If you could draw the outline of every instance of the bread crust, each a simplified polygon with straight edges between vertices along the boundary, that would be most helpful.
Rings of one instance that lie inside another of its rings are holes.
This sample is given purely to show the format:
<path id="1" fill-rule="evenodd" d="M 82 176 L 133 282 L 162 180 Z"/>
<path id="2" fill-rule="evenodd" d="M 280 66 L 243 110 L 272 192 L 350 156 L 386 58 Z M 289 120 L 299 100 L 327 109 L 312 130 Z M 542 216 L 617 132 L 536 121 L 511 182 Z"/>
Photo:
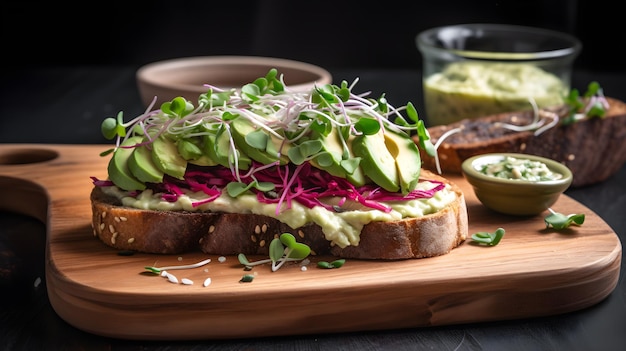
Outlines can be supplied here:
<path id="1" fill-rule="evenodd" d="M 330 255 L 344 258 L 390 260 L 431 257 L 446 254 L 466 240 L 468 229 L 467 207 L 463 193 L 457 185 L 424 169 L 421 178 L 442 181 L 449 184 L 456 195 L 455 201 L 440 211 L 422 217 L 390 222 L 372 222 L 364 226 L 360 236 L 360 245 L 342 248 L 331 244 L 324 236 L 320 226 L 311 223 L 299 228 L 292 228 L 272 217 L 253 214 L 144 210 L 124 206 L 115 198 L 107 195 L 97 186 L 92 189 L 91 197 L 93 234 L 107 245 L 116 249 L 159 254 L 175 254 L 197 250 L 210 254 L 223 255 L 235 255 L 241 253 L 248 255 L 267 255 L 270 241 L 282 233 L 289 232 L 296 236 L 297 241 L 309 245 L 313 255 Z"/>
<path id="2" fill-rule="evenodd" d="M 561 125 L 547 130 L 536 137 L 531 131 L 516 132 L 510 131 L 506 132 L 501 128 L 494 127 L 497 122 L 521 125 L 529 124 L 534 116 L 533 111 L 525 111 L 504 113 L 472 119 L 466 119 L 447 125 L 436 126 L 427 128 L 432 139 L 435 144 L 443 134 L 454 128 L 463 127 L 465 131 L 455 138 L 450 138 L 442 142 L 438 149 L 439 164 L 443 174 L 461 173 L 461 165 L 464 160 L 476 155 L 495 152 L 525 153 L 554 159 L 566 165 L 573 173 L 572 187 L 579 187 L 603 181 L 619 171 L 626 161 L 626 145 L 623 141 L 626 137 L 626 103 L 607 96 L 610 108 L 604 118 L 590 118 L 568 125 Z M 435 171 L 437 169 L 434 158 L 428 156 L 420 149 L 424 168 Z M 552 110 L 558 114 L 562 106 Z"/>

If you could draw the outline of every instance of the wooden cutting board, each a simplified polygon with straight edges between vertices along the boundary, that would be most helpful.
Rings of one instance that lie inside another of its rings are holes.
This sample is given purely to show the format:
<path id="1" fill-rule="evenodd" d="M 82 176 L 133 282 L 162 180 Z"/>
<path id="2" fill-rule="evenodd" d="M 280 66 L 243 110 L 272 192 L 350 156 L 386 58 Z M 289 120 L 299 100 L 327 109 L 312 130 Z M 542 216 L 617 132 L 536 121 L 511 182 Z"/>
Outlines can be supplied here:
<path id="1" fill-rule="evenodd" d="M 98 156 L 108 145 L 0 144 L 0 209 L 32 215 L 47 224 L 46 283 L 51 304 L 60 317 L 79 329 L 99 335 L 128 339 L 219 339 L 357 331 L 434 326 L 553 315 L 582 309 L 598 303 L 613 291 L 618 282 L 622 249 L 618 236 L 599 216 L 564 194 L 552 208 L 561 213 L 586 213 L 585 224 L 560 232 L 546 229 L 542 215 L 522 218 L 500 215 L 489 211 L 480 204 L 463 177 L 448 177 L 464 190 L 468 206 L 470 234 L 504 227 L 506 235 L 497 247 L 482 247 L 466 242 L 446 255 L 432 258 L 390 262 L 348 260 L 341 269 L 318 269 L 311 263 L 306 271 L 293 264 L 272 273 L 269 266 L 258 266 L 251 272 L 244 272 L 236 257 L 228 256 L 225 262 L 198 252 L 172 256 L 141 254 L 122 256 L 93 237 L 89 196 L 92 186 L 90 176 L 105 179 L 107 159 Z M 187 278 L 193 281 L 192 285 L 170 283 L 166 278 L 145 272 L 144 266 L 163 266 L 195 263 L 210 257 L 212 262 L 200 268 L 173 272 L 179 279 Z M 247 283 L 239 282 L 244 274 L 255 274 L 254 281 Z M 202 282 L 211 277 L 211 284 L 205 287 Z"/>

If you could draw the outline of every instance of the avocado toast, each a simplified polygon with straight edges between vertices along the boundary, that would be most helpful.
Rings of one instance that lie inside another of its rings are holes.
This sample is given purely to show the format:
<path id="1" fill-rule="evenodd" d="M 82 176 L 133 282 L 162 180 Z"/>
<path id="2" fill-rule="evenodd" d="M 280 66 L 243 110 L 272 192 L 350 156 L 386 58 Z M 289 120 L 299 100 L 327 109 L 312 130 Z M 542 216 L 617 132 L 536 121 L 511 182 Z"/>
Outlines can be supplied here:
<path id="1" fill-rule="evenodd" d="M 118 249 L 167 254 L 199 249 L 210 254 L 267 254 L 270 240 L 287 231 L 310 247 L 315 254 L 367 259 L 399 259 L 429 257 L 445 254 L 464 241 L 467 235 L 467 212 L 463 194 L 456 185 L 430 172 L 421 170 L 420 147 L 434 153 L 426 130 L 412 104 L 396 109 L 383 98 L 371 99 L 355 94 L 347 83 L 315 87 L 307 92 L 291 92 L 273 68 L 267 75 L 236 90 L 207 86 L 207 93 L 200 95 L 197 104 L 178 97 L 125 123 L 121 112 L 117 118 L 106 118 L 102 125 L 103 134 L 116 142 L 115 147 L 102 154 L 110 156 L 107 180 L 94 179 L 92 201 L 94 234 L 108 245 Z"/>

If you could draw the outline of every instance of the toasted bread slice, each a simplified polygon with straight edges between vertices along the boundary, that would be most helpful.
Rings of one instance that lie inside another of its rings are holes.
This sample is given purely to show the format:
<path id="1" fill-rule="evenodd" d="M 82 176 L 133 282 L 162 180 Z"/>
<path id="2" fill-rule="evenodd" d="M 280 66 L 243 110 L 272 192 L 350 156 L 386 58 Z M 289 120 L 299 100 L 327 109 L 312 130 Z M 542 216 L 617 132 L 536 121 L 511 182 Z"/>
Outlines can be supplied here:
<path id="1" fill-rule="evenodd" d="M 461 165 L 464 160 L 475 155 L 493 152 L 516 152 L 542 156 L 556 160 L 566 165 L 573 173 L 572 187 L 578 187 L 604 181 L 618 171 L 626 161 L 626 103 L 616 99 L 607 97 L 610 107 L 604 118 L 590 118 L 568 125 L 559 125 L 535 136 L 532 131 L 512 131 L 499 127 L 497 123 L 508 123 L 522 126 L 531 123 L 534 117 L 533 111 L 525 111 L 505 113 L 472 119 L 466 119 L 450 124 L 427 128 L 434 144 L 448 131 L 457 128 L 462 128 L 462 132 L 454 134 L 444 140 L 438 148 L 439 165 L 443 173 L 461 173 Z M 437 170 L 435 159 L 426 155 L 421 149 L 423 167 L 433 171 Z M 559 114 L 562 107 L 557 107 L 551 111 Z"/>
<path id="2" fill-rule="evenodd" d="M 456 196 L 454 201 L 438 212 L 421 217 L 389 222 L 371 222 L 362 229 L 358 246 L 338 247 L 327 240 L 318 224 L 308 224 L 299 228 L 292 228 L 272 217 L 254 214 L 144 210 L 122 206 L 117 198 L 107 195 L 97 186 L 92 190 L 91 197 L 94 235 L 108 245 L 116 249 L 159 254 L 175 254 L 195 250 L 218 255 L 235 255 L 241 253 L 248 255 L 268 255 L 269 242 L 283 232 L 290 232 L 296 237 L 297 241 L 309 245 L 314 255 L 329 255 L 346 258 L 392 260 L 431 257 L 446 254 L 466 240 L 468 229 L 467 210 L 464 195 L 457 185 L 424 169 L 422 178 L 447 182 Z"/>

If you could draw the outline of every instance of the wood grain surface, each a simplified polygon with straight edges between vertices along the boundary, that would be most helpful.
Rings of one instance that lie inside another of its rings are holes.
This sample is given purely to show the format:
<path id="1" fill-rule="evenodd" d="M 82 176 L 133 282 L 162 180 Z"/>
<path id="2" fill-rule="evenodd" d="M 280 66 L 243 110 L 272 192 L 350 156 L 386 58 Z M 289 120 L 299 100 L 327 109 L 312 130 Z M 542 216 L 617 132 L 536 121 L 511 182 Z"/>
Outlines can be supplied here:
<path id="1" fill-rule="evenodd" d="M 228 256 L 225 262 L 199 252 L 176 255 L 120 255 L 93 236 L 89 195 L 92 185 L 90 176 L 105 178 L 107 158 L 98 157 L 109 145 L 88 145 L 2 144 L 0 148 L 0 209 L 27 214 L 43 221 L 47 226 L 46 283 L 51 304 L 60 317 L 75 327 L 94 334 L 119 338 L 152 340 L 223 339 L 422 327 L 514 319 L 560 314 L 585 308 L 601 301 L 613 291 L 618 282 L 622 247 L 618 236 L 599 216 L 564 194 L 552 208 L 561 213 L 586 213 L 585 224 L 558 232 L 545 228 L 542 215 L 530 217 L 505 216 L 489 211 L 480 204 L 463 178 L 456 176 L 448 177 L 463 189 L 468 204 L 470 233 L 505 228 L 506 235 L 497 247 L 485 247 L 466 242 L 446 255 L 432 258 L 387 262 L 349 260 L 339 269 L 320 269 L 315 267 L 315 261 L 333 259 L 329 257 L 314 257 L 305 271 L 295 262 L 273 273 L 267 265 L 258 266 L 248 273 L 243 270 L 236 257 Z M 212 262 L 200 268 L 171 272 L 178 277 L 193 280 L 192 285 L 170 283 L 167 279 L 144 271 L 144 266 L 162 266 L 194 263 L 210 257 Z M 244 274 L 254 274 L 254 281 L 247 283 L 239 282 Z M 202 282 L 211 277 L 211 284 L 205 287 Z"/>

